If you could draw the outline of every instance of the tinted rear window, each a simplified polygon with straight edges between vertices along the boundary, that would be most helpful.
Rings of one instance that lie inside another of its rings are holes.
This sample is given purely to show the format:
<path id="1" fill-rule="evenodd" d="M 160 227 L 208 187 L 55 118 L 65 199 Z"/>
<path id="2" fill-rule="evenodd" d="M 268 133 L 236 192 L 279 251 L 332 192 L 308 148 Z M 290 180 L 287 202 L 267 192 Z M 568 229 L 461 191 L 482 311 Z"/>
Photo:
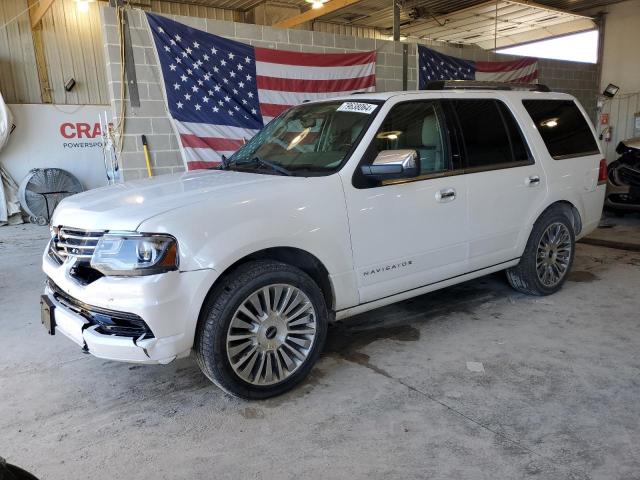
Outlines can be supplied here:
<path id="1" fill-rule="evenodd" d="M 515 162 L 528 161 L 528 153 L 519 129 L 510 111 L 500 102 L 491 99 L 451 100 L 452 105 L 457 117 L 466 151 L 467 167 L 472 168 L 494 168 Z"/>
<path id="2" fill-rule="evenodd" d="M 507 128 L 509 135 L 513 152 L 513 160 L 516 162 L 525 161 L 529 161 L 529 153 L 527 147 L 525 146 L 525 142 L 519 127 L 513 115 L 503 102 L 496 102 L 501 112 L 505 125 Z"/>
<path id="3" fill-rule="evenodd" d="M 523 100 L 523 104 L 534 122 L 551 156 L 555 159 L 559 159 L 584 155 L 597 154 L 599 151 L 596 141 L 586 120 L 575 103 L 570 100 Z"/>

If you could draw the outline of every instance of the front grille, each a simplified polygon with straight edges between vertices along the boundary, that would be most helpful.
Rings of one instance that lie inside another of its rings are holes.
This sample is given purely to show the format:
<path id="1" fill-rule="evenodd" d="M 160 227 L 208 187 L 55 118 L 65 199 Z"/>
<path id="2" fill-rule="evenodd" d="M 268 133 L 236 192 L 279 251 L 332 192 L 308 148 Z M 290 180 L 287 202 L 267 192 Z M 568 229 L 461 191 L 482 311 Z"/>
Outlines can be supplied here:
<path id="1" fill-rule="evenodd" d="M 56 235 L 53 240 L 53 252 L 63 260 L 69 257 L 76 258 L 81 261 L 89 262 L 92 256 L 98 242 L 104 234 L 104 231 L 90 231 L 67 227 L 60 227 Z"/>
<path id="2" fill-rule="evenodd" d="M 68 309 L 84 317 L 92 325 L 98 325 L 96 331 L 102 334 L 129 337 L 136 339 L 142 338 L 154 338 L 154 335 L 144 320 L 137 315 L 130 313 L 117 311 L 89 305 L 82 302 L 70 296 L 54 283 L 51 279 L 47 279 L 47 286 L 51 289 L 54 299 L 64 306 Z"/>
<path id="3" fill-rule="evenodd" d="M 610 202 L 618 204 L 635 205 L 640 205 L 640 195 L 634 195 L 631 190 L 629 194 L 609 194 L 608 198 Z"/>

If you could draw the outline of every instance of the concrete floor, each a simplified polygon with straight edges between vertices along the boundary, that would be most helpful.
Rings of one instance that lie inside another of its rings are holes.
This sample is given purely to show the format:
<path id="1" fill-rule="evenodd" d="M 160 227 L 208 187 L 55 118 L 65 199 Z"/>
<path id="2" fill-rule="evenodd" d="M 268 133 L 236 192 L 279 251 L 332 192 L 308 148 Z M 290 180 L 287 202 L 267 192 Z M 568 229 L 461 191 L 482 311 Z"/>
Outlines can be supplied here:
<path id="1" fill-rule="evenodd" d="M 640 479 L 640 321 L 640 253 L 579 244 L 573 272 L 563 291 L 551 297 L 535 298 L 514 293 L 499 273 L 360 316 L 349 324 L 331 329 L 328 348 L 310 378 L 294 392 L 265 402 L 244 402 L 227 396 L 208 382 L 189 358 L 166 366 L 141 367 L 104 361 L 85 355 L 63 336 L 48 337 L 40 325 L 38 301 L 43 279 L 39 265 L 48 231 L 40 226 L 0 227 L 0 455 L 46 480 L 63 479 L 291 478 L 510 479 Z"/>
<path id="2" fill-rule="evenodd" d="M 606 212 L 599 227 L 586 238 L 582 241 L 595 245 L 606 246 L 634 251 L 640 251 L 640 213 L 628 213 L 623 216 L 617 216 Z"/>

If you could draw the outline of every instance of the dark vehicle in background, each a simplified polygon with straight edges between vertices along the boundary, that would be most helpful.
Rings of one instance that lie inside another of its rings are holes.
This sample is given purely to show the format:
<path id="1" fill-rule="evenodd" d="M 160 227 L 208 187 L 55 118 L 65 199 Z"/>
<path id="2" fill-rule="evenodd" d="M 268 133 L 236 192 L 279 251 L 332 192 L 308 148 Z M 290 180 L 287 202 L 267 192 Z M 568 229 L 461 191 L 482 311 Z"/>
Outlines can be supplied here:
<path id="1" fill-rule="evenodd" d="M 640 212 L 640 137 L 633 138 L 621 141 L 616 148 L 616 151 L 620 156 L 617 160 L 608 165 L 608 178 L 606 195 L 605 200 L 605 208 L 615 213 L 622 214 L 629 212 Z"/>

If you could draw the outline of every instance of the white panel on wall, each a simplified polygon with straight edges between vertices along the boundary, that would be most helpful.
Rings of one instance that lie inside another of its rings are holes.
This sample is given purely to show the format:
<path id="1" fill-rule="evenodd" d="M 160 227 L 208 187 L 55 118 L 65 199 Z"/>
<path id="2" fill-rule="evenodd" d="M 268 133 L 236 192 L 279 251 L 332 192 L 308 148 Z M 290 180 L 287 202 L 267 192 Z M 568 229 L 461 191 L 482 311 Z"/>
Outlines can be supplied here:
<path id="1" fill-rule="evenodd" d="M 77 177 L 86 189 L 107 185 L 107 179 L 102 150 L 102 143 L 98 115 L 103 114 L 107 107 L 90 105 L 81 106 L 43 105 L 9 105 L 14 117 L 16 128 L 5 148 L 0 153 L 0 161 L 15 181 L 20 182 L 31 169 L 48 167 L 65 169 Z"/>
<path id="2" fill-rule="evenodd" d="M 75 0 L 58 0 L 53 3 L 50 11 L 42 19 L 42 32 L 52 97 L 54 104 L 107 104 L 108 100 L 103 43 L 98 2 L 89 3 L 89 12 L 79 12 Z M 76 85 L 71 92 L 66 92 L 64 86 L 72 77 L 76 80 Z"/>
<path id="3" fill-rule="evenodd" d="M 31 34 L 29 17 L 25 11 L 27 7 L 27 0 L 0 0 L 0 25 L 3 25 L 21 13 L 25 13 L 0 30 L 0 89 L 7 103 L 37 103 L 41 101 L 39 83 Z"/>
<path id="4" fill-rule="evenodd" d="M 618 157 L 615 151 L 616 147 L 620 141 L 640 135 L 640 125 L 636 126 L 636 114 L 640 115 L 640 92 L 634 93 L 620 94 L 610 100 L 606 100 L 601 112 L 609 115 L 609 121 L 608 126 L 612 127 L 612 134 L 610 142 L 600 141 L 608 163 L 614 160 Z M 599 134 L 607 127 L 604 125 L 599 125 L 596 132 Z"/>

